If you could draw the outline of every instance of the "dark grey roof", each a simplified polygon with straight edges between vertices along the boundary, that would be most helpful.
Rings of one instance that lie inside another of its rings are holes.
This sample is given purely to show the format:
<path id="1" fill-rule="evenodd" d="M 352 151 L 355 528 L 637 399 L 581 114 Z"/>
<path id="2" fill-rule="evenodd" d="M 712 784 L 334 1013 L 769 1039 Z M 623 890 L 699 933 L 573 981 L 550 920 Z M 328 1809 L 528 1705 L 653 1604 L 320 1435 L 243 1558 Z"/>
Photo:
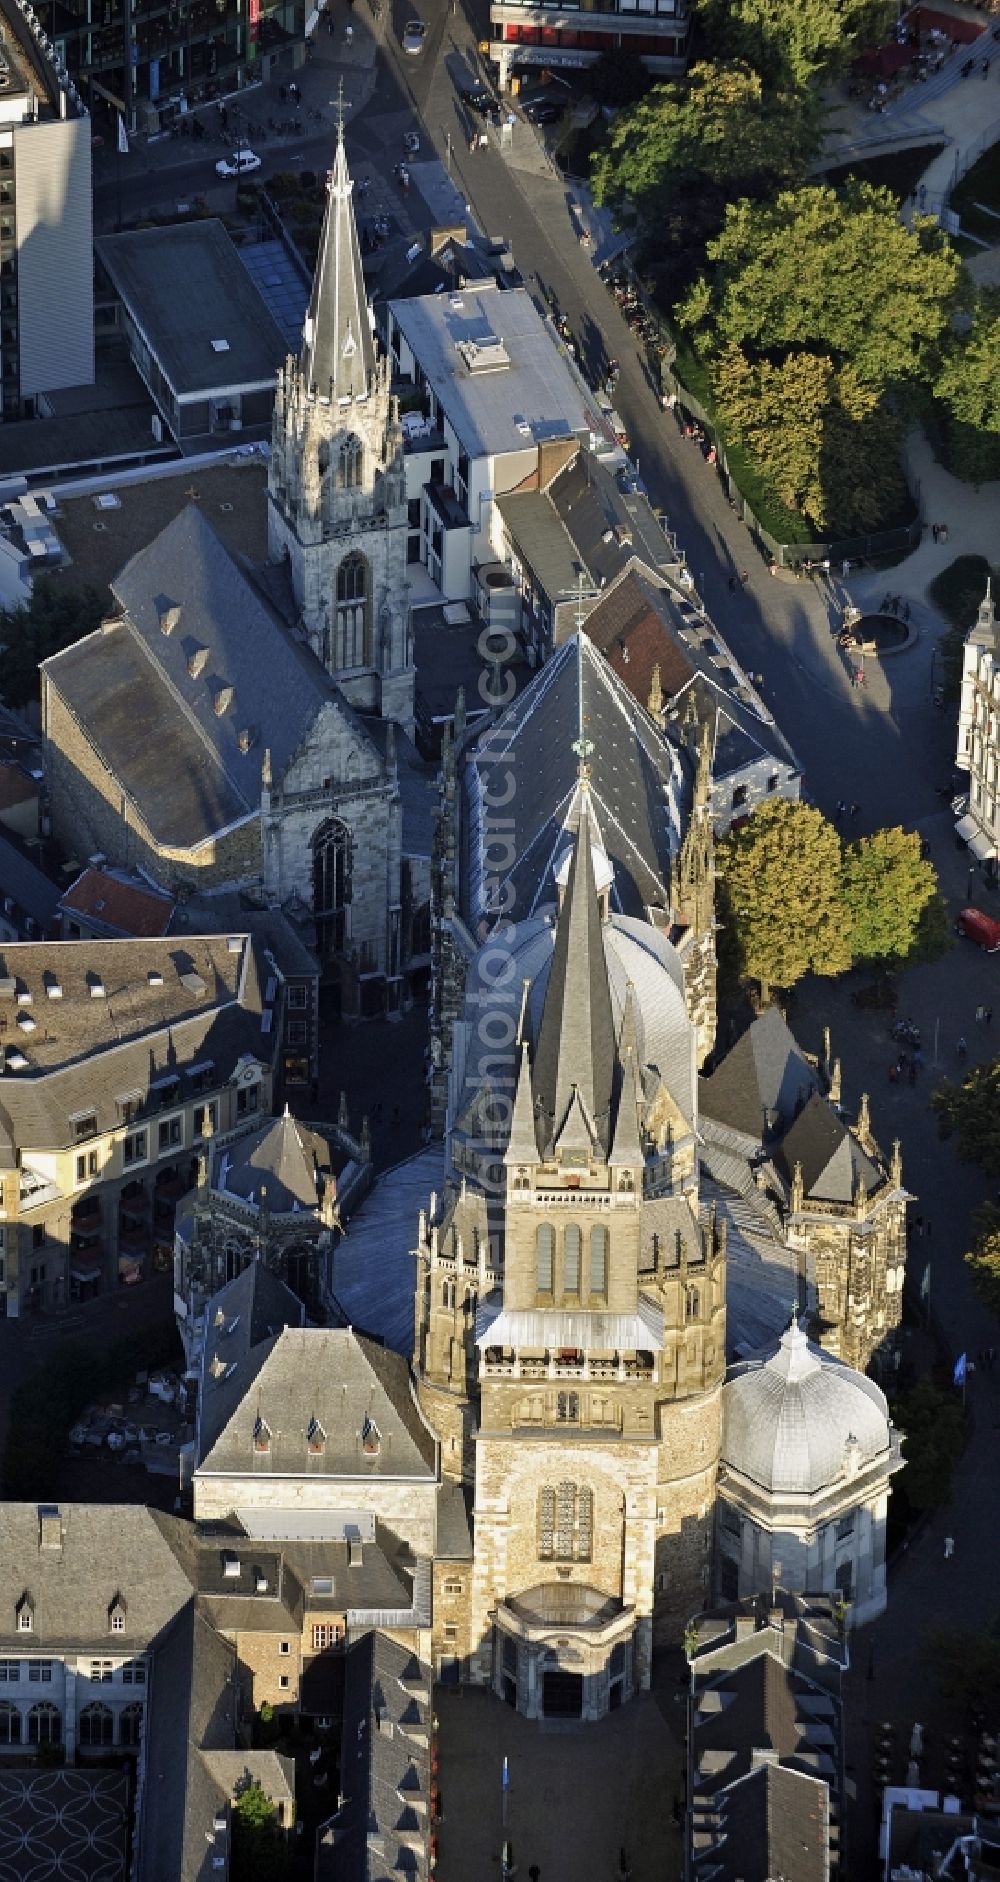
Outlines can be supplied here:
<path id="1" fill-rule="evenodd" d="M 349 175 L 341 127 L 331 177 L 316 270 L 306 318 L 301 355 L 301 370 L 309 391 L 334 401 L 366 396 L 374 381 L 376 358 L 352 199 L 353 185 Z"/>
<path id="2" fill-rule="evenodd" d="M 771 1877 L 794 1878 L 794 1882 L 827 1882 L 830 1874 L 829 1847 L 829 1791 L 823 1782 L 785 1767 L 764 1763 L 727 1788 L 716 1800 L 719 1822 L 710 1847 L 696 1853 L 692 1874 L 695 1879 L 703 1873 L 715 1882 L 757 1882 Z"/>
<path id="3" fill-rule="evenodd" d="M 0 1644 L 24 1649 L 26 1636 L 18 1630 L 16 1607 L 27 1594 L 34 1613 L 30 1639 L 33 1651 L 115 1648 L 125 1653 L 148 1650 L 172 1624 L 192 1595 L 192 1586 L 168 1538 L 176 1519 L 160 1517 L 140 1505 L 65 1504 L 44 1530 L 39 1505 L 6 1502 L 0 1508 Z M 124 1630 L 112 1632 L 110 1612 L 117 1597 L 124 1610 Z"/>
<path id="4" fill-rule="evenodd" d="M 23 932 L 24 917 L 28 916 L 36 923 L 41 935 L 47 935 L 56 926 L 60 889 L 5 836 L 0 835 L 0 908 L 5 897 L 10 897 L 15 906 L 13 915 L 7 917 Z"/>
<path id="5" fill-rule="evenodd" d="M 758 1141 L 778 1128 L 786 1130 L 803 1104 L 819 1086 L 815 1068 L 809 1064 L 777 1008 L 771 1007 L 754 1020 L 711 1075 L 700 1080 L 700 1110 L 708 1117 Z"/>
<path id="6" fill-rule="evenodd" d="M 231 1751 L 235 1746 L 236 1652 L 196 1610 L 192 1599 L 159 1649 L 154 1665 L 154 1683 L 145 1735 L 146 1776 L 139 1827 L 139 1857 L 137 1872 L 141 1882 L 211 1882 L 215 1874 L 213 1858 L 227 1849 L 227 1836 L 214 1833 L 214 1818 L 229 1811 L 230 1792 L 206 1764 L 202 1751 Z"/>
<path id="7" fill-rule="evenodd" d="M 472 1490 L 456 1483 L 445 1480 L 439 1487 L 435 1559 L 471 1560 L 473 1553 L 472 1528 Z"/>
<path id="8" fill-rule="evenodd" d="M 642 914 L 648 906 L 666 906 L 671 854 L 679 842 L 679 802 L 684 789 L 679 761 L 652 721 L 584 634 L 575 634 L 562 645 L 472 751 L 465 767 L 467 867 L 463 874 L 468 900 L 465 913 L 475 928 L 482 916 L 486 874 L 490 873 L 492 903 L 520 921 L 554 898 L 552 870 L 568 846 L 567 831 L 575 828 L 579 812 L 579 760 L 575 750 L 582 714 L 590 771 L 589 797 L 602 845 L 614 869 L 613 904 L 626 914 Z M 514 862 L 502 873 L 494 861 L 487 872 L 484 851 L 496 813 L 484 809 L 483 796 L 504 804 L 504 842 L 509 840 Z M 506 780 L 512 775 L 517 783 L 509 802 Z"/>
<path id="9" fill-rule="evenodd" d="M 419 1411 L 407 1360 L 348 1329 L 288 1328 L 254 1348 L 230 1378 L 206 1384 L 199 1437 L 199 1472 L 263 1476 L 355 1477 L 365 1480 L 387 1477 L 434 1481 L 436 1474 L 436 1441 Z M 322 1453 L 310 1452 L 309 1432 L 315 1421 L 325 1439 Z M 259 1420 L 267 1426 L 271 1438 L 266 1452 L 258 1449 L 255 1437 Z"/>
<path id="10" fill-rule="evenodd" d="M 252 1262 L 213 1296 L 207 1307 L 198 1408 L 197 1456 L 202 1457 L 239 1404 L 252 1371 L 248 1361 L 267 1342 L 272 1342 L 283 1327 L 305 1325 L 305 1306 L 276 1274 L 260 1260 Z"/>
<path id="11" fill-rule="evenodd" d="M 174 393 L 181 398 L 254 386 L 272 386 L 286 351 L 283 337 L 220 219 L 206 219 L 177 225 L 102 236 L 94 243 L 98 257 Z M 212 343 L 225 341 L 225 349 L 217 350 Z"/>
<path id="12" fill-rule="evenodd" d="M 413 742 L 402 728 L 387 720 L 365 716 L 362 721 L 373 744 L 384 758 L 391 747 L 394 754 L 402 813 L 402 847 L 404 856 L 427 859 L 432 855 L 438 803 L 438 765 L 422 759 Z"/>
<path id="13" fill-rule="evenodd" d="M 331 1168 L 332 1155 L 329 1143 L 291 1116 L 286 1106 L 283 1116 L 266 1120 L 258 1129 L 229 1143 L 216 1153 L 212 1180 L 214 1189 L 260 1204 L 262 1185 L 266 1185 L 268 1211 L 274 1214 L 318 1211 L 317 1175 Z"/>
<path id="14" fill-rule="evenodd" d="M 101 757 L 134 802 L 158 843 L 190 850 L 259 810 L 262 754 L 269 749 L 275 778 L 279 781 L 324 706 L 352 725 L 374 775 L 381 766 L 362 724 L 316 660 L 277 621 L 193 502 L 120 572 L 111 587 L 126 619 L 83 640 L 44 663 L 45 677 L 71 709 Z"/>
<path id="15" fill-rule="evenodd" d="M 377 1632 L 368 1632 L 348 1650 L 346 1660 L 340 1783 L 345 1806 L 320 1830 L 317 1853 L 316 1882 L 383 1882 L 399 1874 L 426 1878 L 429 1860 L 431 1671 L 411 1651 Z"/>
<path id="16" fill-rule="evenodd" d="M 602 923 L 595 881 L 589 815 L 581 817 L 562 908 L 559 917 L 533 1067 L 532 1085 L 546 1149 L 565 1130 L 575 1095 L 586 1106 L 586 1120 L 594 1126 L 605 1152 L 610 1141 L 610 1113 L 617 1058 L 609 981 L 601 931 Z"/>
<path id="17" fill-rule="evenodd" d="M 513 493 L 497 498 L 497 506 L 513 543 L 552 605 L 564 600 L 582 572 L 589 586 L 611 585 L 636 561 L 656 570 L 677 560 L 647 498 L 639 492 L 622 492 L 611 468 L 583 445 L 569 462 L 542 491 Z"/>
<path id="18" fill-rule="evenodd" d="M 148 463 L 151 458 L 169 459 L 177 454 L 170 439 L 159 447 L 151 433 L 151 418 L 156 412 L 152 401 L 141 386 L 142 401 L 116 409 L 97 409 L 47 418 L 17 421 L 0 426 L 0 477 L 17 474 L 54 475 L 85 465 L 113 466 L 118 460 Z"/>
<path id="19" fill-rule="evenodd" d="M 781 1146 L 781 1160 L 789 1177 L 793 1176 L 796 1164 L 801 1165 L 805 1194 L 808 1199 L 848 1204 L 852 1202 L 859 1180 L 866 1195 L 880 1185 L 882 1177 L 877 1166 L 827 1099 L 814 1092 L 786 1133 Z"/>

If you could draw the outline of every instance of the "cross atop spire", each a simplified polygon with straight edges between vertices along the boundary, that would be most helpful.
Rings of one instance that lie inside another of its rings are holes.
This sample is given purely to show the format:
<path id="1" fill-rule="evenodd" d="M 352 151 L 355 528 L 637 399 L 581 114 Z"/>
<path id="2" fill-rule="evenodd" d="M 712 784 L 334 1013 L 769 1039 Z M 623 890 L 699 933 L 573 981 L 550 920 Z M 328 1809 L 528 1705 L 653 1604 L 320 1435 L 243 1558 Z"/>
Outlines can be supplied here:
<path id="1" fill-rule="evenodd" d="M 583 640 L 582 627 L 578 621 L 577 632 L 577 736 L 573 743 L 572 748 L 578 759 L 578 776 L 581 784 L 585 786 L 589 783 L 590 773 L 589 757 L 594 748 L 593 741 L 588 738 L 586 729 L 588 720 L 584 705 L 583 652 Z"/>
<path id="2" fill-rule="evenodd" d="M 303 335 L 300 366 L 309 393 L 334 403 L 367 396 L 374 380 L 376 361 L 353 204 L 353 183 L 348 170 L 344 138 L 344 104 L 342 88 L 338 100 L 339 119 L 334 163 L 329 177 L 327 202 L 317 263 Z"/>

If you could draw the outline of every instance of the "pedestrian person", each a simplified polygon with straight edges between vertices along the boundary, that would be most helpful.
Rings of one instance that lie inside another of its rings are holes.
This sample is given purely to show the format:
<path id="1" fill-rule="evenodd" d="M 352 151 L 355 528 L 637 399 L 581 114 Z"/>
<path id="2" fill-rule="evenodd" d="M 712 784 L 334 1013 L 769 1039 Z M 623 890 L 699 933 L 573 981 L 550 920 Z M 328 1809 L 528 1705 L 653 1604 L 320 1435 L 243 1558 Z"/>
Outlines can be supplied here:
<path id="1" fill-rule="evenodd" d="M 988 57 L 984 62 L 982 70 L 982 75 L 985 81 L 988 77 L 990 68 L 990 61 Z"/>
<path id="2" fill-rule="evenodd" d="M 935 545 L 938 543 L 939 537 L 939 526 L 935 523 L 932 527 L 932 534 Z"/>
<path id="3" fill-rule="evenodd" d="M 984 1023 L 985 1017 L 985 1006 L 981 1004 L 976 1008 L 975 1017 L 977 1024 L 981 1024 Z"/>
<path id="4" fill-rule="evenodd" d="M 740 573 L 740 582 L 743 587 L 747 586 L 750 579 L 749 572 L 744 568 Z"/>
<path id="5" fill-rule="evenodd" d="M 946 1536 L 944 1540 L 944 1559 L 948 1560 L 952 1558 L 954 1554 L 955 1546 L 954 1538 L 950 1536 Z"/>
<path id="6" fill-rule="evenodd" d="M 850 814 L 852 819 L 856 819 L 860 814 L 861 807 L 859 803 L 853 802 L 850 807 Z"/>
<path id="7" fill-rule="evenodd" d="M 984 1011 L 984 1022 L 987 1027 L 991 1025 L 993 1014 L 993 1010 L 991 1006 L 987 1006 Z"/>
<path id="8" fill-rule="evenodd" d="M 846 813 L 847 806 L 845 800 L 838 800 L 835 809 L 835 821 L 839 822 Z"/>
<path id="9" fill-rule="evenodd" d="M 967 1042 L 964 1036 L 960 1036 L 956 1043 L 956 1051 L 958 1056 L 963 1059 L 967 1056 Z"/>

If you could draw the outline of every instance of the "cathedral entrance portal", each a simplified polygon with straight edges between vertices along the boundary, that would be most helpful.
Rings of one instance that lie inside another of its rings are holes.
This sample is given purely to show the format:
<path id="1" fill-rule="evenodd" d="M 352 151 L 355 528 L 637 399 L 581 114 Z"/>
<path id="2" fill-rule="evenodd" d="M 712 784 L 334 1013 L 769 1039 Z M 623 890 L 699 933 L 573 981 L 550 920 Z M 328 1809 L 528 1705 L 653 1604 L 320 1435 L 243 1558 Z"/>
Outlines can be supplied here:
<path id="1" fill-rule="evenodd" d="M 543 1677 L 543 1714 L 545 1718 L 580 1719 L 583 1711 L 583 1675 L 559 1670 L 546 1670 Z"/>

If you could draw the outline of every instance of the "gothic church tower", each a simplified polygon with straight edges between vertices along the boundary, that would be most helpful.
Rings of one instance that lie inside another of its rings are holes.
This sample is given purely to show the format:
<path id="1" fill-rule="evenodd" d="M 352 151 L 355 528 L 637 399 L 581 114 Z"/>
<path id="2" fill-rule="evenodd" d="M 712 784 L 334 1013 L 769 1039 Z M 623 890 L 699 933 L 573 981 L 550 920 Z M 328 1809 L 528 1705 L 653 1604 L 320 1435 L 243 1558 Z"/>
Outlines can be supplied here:
<path id="1" fill-rule="evenodd" d="M 316 271 L 298 359 L 288 356 L 276 390 L 268 491 L 269 556 L 289 562 L 296 605 L 311 647 L 358 711 L 380 714 L 412 732 L 414 715 L 414 669 L 406 574 L 407 519 L 401 434 L 396 403 L 390 393 L 389 362 L 376 348 L 368 305 L 341 124 L 334 161 Z"/>

